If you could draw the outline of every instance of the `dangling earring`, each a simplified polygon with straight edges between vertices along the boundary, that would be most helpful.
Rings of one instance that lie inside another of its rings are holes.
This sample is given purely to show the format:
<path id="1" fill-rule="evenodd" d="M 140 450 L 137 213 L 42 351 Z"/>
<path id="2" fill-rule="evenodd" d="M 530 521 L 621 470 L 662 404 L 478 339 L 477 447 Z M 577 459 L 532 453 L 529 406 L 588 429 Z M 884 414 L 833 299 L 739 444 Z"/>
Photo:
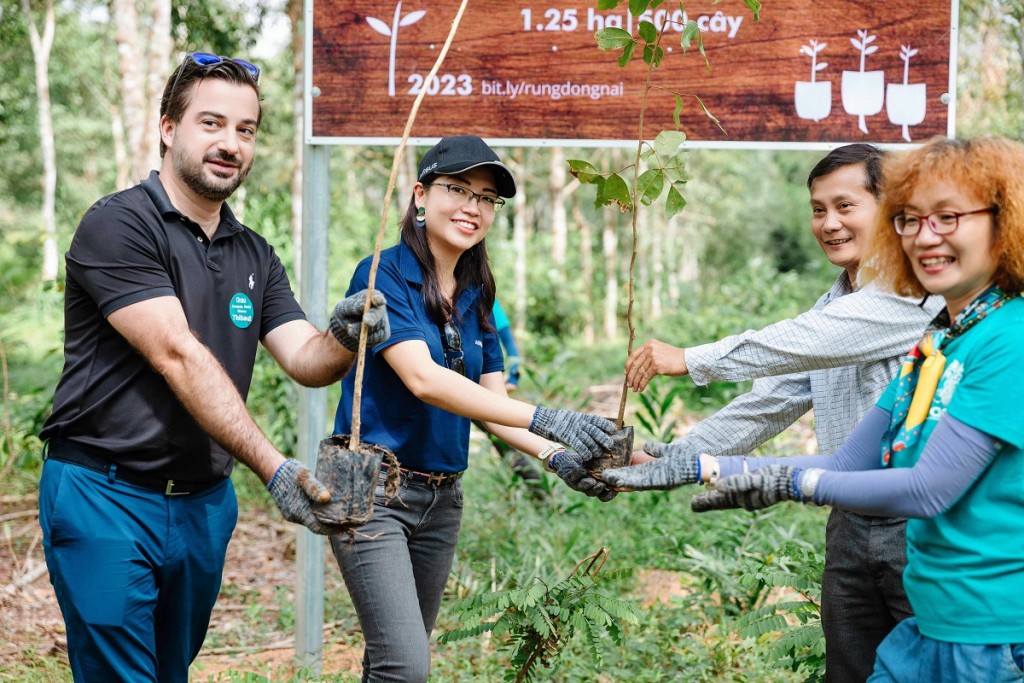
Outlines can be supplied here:
<path id="1" fill-rule="evenodd" d="M 420 229 L 425 229 L 425 207 L 421 206 L 417 208 L 415 222 L 415 226 Z"/>

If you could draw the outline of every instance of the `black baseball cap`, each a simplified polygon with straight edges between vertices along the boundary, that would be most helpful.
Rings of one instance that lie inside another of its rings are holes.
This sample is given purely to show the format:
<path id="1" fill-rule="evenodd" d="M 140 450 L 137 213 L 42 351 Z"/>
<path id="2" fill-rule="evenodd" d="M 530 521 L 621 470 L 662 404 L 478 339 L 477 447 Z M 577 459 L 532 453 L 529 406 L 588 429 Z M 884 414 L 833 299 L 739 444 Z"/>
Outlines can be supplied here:
<path id="1" fill-rule="evenodd" d="M 482 166 L 490 166 L 493 173 L 498 195 L 502 197 L 513 197 L 516 192 L 515 180 L 509 168 L 502 163 L 497 155 L 480 137 L 473 135 L 443 137 L 438 143 L 426 152 L 419 164 L 418 180 L 421 182 L 436 175 L 453 175 Z"/>

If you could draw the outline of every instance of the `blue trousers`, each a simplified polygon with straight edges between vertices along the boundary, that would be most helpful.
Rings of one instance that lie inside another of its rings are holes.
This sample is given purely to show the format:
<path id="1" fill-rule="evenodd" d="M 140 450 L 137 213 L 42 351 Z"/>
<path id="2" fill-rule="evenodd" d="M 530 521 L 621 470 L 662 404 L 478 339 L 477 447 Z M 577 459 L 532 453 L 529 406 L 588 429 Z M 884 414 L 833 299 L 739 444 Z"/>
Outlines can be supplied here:
<path id="1" fill-rule="evenodd" d="M 230 479 L 192 495 L 170 496 L 118 480 L 87 468 L 50 459 L 44 462 L 39 501 L 44 548 L 49 573 L 66 625 L 70 665 L 76 683 L 186 683 L 189 666 L 200 650 L 219 589 L 227 545 L 237 520 L 237 501 Z"/>
<path id="2" fill-rule="evenodd" d="M 867 683 L 1018 683 L 1024 680 L 1024 644 L 980 644 L 956 643 L 936 640 L 923 635 L 919 631 L 916 618 L 908 618 L 900 623 L 886 638 L 878 649 L 874 671 Z"/>
<path id="3" fill-rule="evenodd" d="M 363 683 L 427 683 L 430 665 L 429 640 L 453 560 L 461 524 L 463 497 L 460 482 L 435 486 L 403 476 L 399 496 L 389 502 L 384 499 L 383 478 L 379 481 L 372 520 L 358 529 L 351 543 L 347 536 L 331 536 L 331 545 L 357 612 L 365 643 L 362 679 Z"/>

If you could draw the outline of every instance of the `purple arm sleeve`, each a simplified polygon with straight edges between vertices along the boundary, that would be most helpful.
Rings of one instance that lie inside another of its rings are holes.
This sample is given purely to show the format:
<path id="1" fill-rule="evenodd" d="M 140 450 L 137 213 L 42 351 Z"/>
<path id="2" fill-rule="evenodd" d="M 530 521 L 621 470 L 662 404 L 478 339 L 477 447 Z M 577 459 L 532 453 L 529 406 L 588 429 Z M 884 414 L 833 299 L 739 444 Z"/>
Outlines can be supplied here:
<path id="1" fill-rule="evenodd" d="M 824 472 L 818 482 L 813 501 L 821 505 L 830 505 L 869 515 L 927 518 L 933 517 L 949 509 L 990 463 L 1000 448 L 1001 443 L 989 435 L 961 422 L 947 413 L 942 417 L 932 433 L 916 465 L 910 468 L 888 469 L 852 472 Z"/>
<path id="2" fill-rule="evenodd" d="M 745 459 L 750 471 L 770 465 L 777 464 L 789 465 L 806 468 L 812 467 L 838 471 L 853 471 L 880 468 L 880 457 L 879 446 L 882 437 L 889 423 L 890 412 L 874 405 L 853 431 L 842 447 L 834 455 L 822 454 L 798 456 L 754 458 L 741 456 L 725 456 L 719 458 L 722 477 L 743 472 L 743 462 Z"/>

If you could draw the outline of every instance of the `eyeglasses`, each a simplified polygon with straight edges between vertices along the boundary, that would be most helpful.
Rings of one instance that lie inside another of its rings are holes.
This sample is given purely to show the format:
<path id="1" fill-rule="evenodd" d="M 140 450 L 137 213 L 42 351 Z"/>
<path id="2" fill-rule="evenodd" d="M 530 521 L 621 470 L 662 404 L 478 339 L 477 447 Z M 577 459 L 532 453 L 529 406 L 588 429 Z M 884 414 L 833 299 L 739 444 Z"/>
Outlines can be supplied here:
<path id="1" fill-rule="evenodd" d="M 197 65 L 205 68 L 222 62 L 229 61 L 236 63 L 246 69 L 253 77 L 256 83 L 258 84 L 261 71 L 259 67 L 245 60 L 212 54 L 204 52 L 192 52 L 185 55 L 179 68 L 173 84 L 168 94 L 168 102 L 172 99 L 184 69 L 186 63 L 190 60 Z"/>
<path id="2" fill-rule="evenodd" d="M 905 213 L 893 217 L 892 221 L 896 232 L 902 236 L 913 236 L 919 232 L 924 222 L 927 222 L 933 233 L 937 235 L 946 235 L 955 231 L 958 227 L 959 220 L 962 216 L 966 216 L 984 213 L 992 213 L 996 210 L 995 206 L 967 212 L 957 212 L 946 210 L 940 210 L 924 216 L 910 213 Z"/>
<path id="3" fill-rule="evenodd" d="M 442 341 L 444 346 L 445 362 L 446 366 L 451 370 L 466 377 L 466 373 L 462 345 L 461 335 L 456 325 L 449 319 L 443 327 Z"/>
<path id="4" fill-rule="evenodd" d="M 462 199 L 464 204 L 469 204 L 474 198 L 478 200 L 478 206 L 494 210 L 499 209 L 506 204 L 504 199 L 496 196 L 476 193 L 465 187 L 460 185 L 447 183 L 428 183 L 424 186 L 439 186 L 445 188 L 449 194 Z"/>

